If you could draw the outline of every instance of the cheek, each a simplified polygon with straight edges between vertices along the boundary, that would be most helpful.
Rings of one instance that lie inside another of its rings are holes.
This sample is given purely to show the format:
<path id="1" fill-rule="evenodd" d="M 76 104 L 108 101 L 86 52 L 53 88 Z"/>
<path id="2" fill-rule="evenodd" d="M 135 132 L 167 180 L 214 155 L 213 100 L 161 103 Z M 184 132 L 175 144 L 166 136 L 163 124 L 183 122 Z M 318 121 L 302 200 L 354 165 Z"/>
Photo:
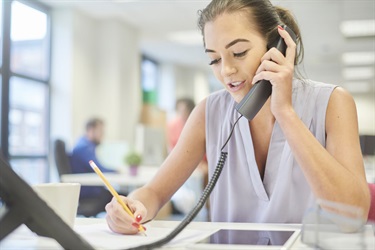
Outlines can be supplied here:
<path id="1" fill-rule="evenodd" d="M 246 65 L 247 71 L 249 75 L 254 76 L 256 71 L 260 65 L 261 61 L 260 60 L 261 57 L 253 57 L 251 58 L 246 61 Z"/>
<path id="2" fill-rule="evenodd" d="M 212 66 L 212 68 L 211 68 L 213 73 L 214 73 L 215 78 L 220 81 L 220 84 L 221 82 L 224 86 L 225 84 L 223 81 L 223 79 L 221 75 L 221 68 L 218 66 Z"/>

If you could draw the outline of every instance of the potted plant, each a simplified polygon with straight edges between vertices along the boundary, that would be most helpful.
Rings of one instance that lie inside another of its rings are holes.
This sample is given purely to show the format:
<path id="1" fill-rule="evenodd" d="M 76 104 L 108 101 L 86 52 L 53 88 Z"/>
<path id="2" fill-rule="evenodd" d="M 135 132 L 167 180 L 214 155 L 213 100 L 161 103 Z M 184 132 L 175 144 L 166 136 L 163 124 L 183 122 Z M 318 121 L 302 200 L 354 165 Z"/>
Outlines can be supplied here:
<path id="1" fill-rule="evenodd" d="M 138 170 L 140 163 L 141 165 L 142 159 L 142 158 L 140 154 L 134 151 L 130 151 L 125 157 L 125 161 L 128 166 L 129 166 L 129 172 L 131 176 L 135 176 L 138 174 Z"/>

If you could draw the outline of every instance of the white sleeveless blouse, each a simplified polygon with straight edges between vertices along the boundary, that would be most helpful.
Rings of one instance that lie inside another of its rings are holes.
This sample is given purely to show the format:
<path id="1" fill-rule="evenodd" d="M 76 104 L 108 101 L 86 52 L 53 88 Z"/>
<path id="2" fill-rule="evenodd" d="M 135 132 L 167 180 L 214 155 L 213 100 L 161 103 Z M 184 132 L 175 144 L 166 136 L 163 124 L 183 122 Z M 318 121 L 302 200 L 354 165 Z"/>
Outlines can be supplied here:
<path id="1" fill-rule="evenodd" d="M 241 117 L 226 148 L 228 155 L 223 171 L 210 197 L 211 220 L 217 222 L 292 223 L 301 223 L 306 209 L 313 205 L 314 197 L 312 192 L 302 171 L 294 158 L 291 150 L 277 121 L 275 122 L 270 142 L 263 182 L 260 176 L 255 158 L 251 135 L 247 118 Z M 336 86 L 307 80 L 294 79 L 292 99 L 295 111 L 311 132 L 324 147 L 326 142 L 325 125 L 326 110 L 330 96 Z M 207 98 L 206 107 L 206 150 L 209 169 L 209 178 L 213 173 L 220 155 L 220 149 L 225 142 L 232 126 L 240 115 L 235 109 L 236 102 L 226 90 L 221 90 L 212 94 Z"/>

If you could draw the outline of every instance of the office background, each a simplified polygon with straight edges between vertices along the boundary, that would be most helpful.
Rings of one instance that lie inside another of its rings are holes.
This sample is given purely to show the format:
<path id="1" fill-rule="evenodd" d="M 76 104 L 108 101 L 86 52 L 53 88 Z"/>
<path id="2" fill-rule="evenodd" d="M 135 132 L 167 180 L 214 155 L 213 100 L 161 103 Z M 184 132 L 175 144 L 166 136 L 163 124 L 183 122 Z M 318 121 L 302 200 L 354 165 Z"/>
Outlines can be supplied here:
<path id="1" fill-rule="evenodd" d="M 85 121 L 94 115 L 103 118 L 106 124 L 105 145 L 109 148 L 124 148 L 136 145 L 139 123 L 162 128 L 173 115 L 176 98 L 187 96 L 198 102 L 211 92 L 222 88 L 212 75 L 197 26 L 197 10 L 204 8 L 210 1 L 150 1 L 100 1 L 88 0 L 74 1 L 2 1 L 1 14 L 1 76 L 1 149 L 4 156 L 10 159 L 14 169 L 30 183 L 58 180 L 52 153 L 53 140 L 62 138 L 70 149 L 76 140 L 82 134 Z M 342 86 L 351 92 L 356 102 L 361 135 L 375 135 L 375 88 L 374 72 L 375 50 L 375 4 L 373 0 L 349 1 L 321 0 L 279 1 L 272 2 L 290 9 L 294 13 L 301 28 L 305 49 L 305 56 L 302 72 L 305 77 Z"/>

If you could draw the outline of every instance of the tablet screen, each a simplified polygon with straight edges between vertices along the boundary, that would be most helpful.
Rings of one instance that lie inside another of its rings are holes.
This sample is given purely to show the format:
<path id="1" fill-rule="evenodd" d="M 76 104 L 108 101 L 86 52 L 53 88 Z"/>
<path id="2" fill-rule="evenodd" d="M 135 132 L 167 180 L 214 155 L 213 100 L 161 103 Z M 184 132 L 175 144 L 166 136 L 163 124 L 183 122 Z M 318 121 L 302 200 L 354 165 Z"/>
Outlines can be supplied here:
<path id="1" fill-rule="evenodd" d="M 205 239 L 198 243 L 211 244 L 228 244 L 235 245 L 239 244 L 244 245 L 268 245 L 283 246 L 293 234 L 296 231 L 276 231 L 254 230 L 232 230 L 222 229 L 211 235 Z"/>

